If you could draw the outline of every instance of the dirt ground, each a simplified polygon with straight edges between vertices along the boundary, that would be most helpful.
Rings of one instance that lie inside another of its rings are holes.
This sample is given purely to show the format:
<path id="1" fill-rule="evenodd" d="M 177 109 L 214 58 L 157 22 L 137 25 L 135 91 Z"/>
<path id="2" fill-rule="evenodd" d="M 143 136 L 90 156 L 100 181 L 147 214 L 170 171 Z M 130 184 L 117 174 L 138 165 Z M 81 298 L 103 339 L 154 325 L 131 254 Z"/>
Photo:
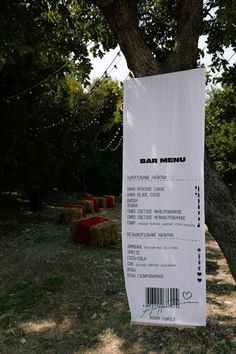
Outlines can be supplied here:
<path id="1" fill-rule="evenodd" d="M 63 202 L 49 204 L 43 211 L 35 213 L 25 211 L 16 215 L 1 215 L 0 224 L 0 353 L 7 354 L 23 353 L 28 354 L 109 354 L 200 353 L 212 353 L 229 354 L 236 353 L 236 287 L 220 249 L 208 233 L 206 234 L 207 250 L 207 327 L 192 329 L 169 328 L 131 325 L 129 312 L 125 290 L 122 265 L 121 244 L 102 248 L 78 246 L 72 242 L 69 236 L 68 226 L 62 225 L 58 222 Z M 120 221 L 121 208 L 119 204 L 113 209 L 105 209 L 99 214 Z"/>

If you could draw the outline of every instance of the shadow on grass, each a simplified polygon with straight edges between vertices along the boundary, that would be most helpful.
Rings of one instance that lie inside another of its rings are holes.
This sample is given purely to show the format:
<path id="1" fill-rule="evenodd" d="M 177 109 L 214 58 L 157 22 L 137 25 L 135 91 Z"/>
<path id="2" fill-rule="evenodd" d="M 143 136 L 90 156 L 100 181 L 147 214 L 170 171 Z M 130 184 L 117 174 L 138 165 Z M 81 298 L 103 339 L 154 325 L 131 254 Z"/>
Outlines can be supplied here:
<path id="1" fill-rule="evenodd" d="M 97 318 L 93 320 L 89 317 L 82 318 L 78 314 L 76 319 L 72 314 L 66 317 L 60 312 L 60 306 L 55 306 L 54 311 L 59 312 L 56 320 L 52 311 L 46 316 L 39 321 L 30 319 L 18 323 L 19 326 L 5 336 L 3 349 L 8 348 L 7 354 L 10 348 L 15 352 L 20 353 L 33 353 L 37 354 L 44 353 L 66 354 L 83 353 L 101 354 L 108 353 L 140 354 L 157 353 L 222 353 L 231 354 L 235 351 L 233 330 L 235 330 L 235 323 L 233 319 L 228 316 L 220 316 L 210 317 L 206 328 L 188 329 L 179 330 L 175 328 L 151 327 L 134 325 L 130 327 L 130 320 L 125 302 L 121 306 L 119 302 L 115 302 L 112 307 L 109 305 L 105 311 L 98 312 Z M 24 338 L 26 342 L 22 344 L 21 339 Z M 118 305 L 120 311 L 116 311 Z"/>
<path id="2" fill-rule="evenodd" d="M 207 260 L 206 263 L 206 273 L 210 275 L 217 275 L 219 271 L 219 266 L 217 262 L 212 260 L 210 261 Z"/>
<path id="3" fill-rule="evenodd" d="M 233 286 L 235 285 L 225 283 L 223 280 L 217 280 L 217 282 L 214 280 L 208 280 L 207 283 L 207 290 L 212 293 L 218 296 L 225 295 L 234 296 L 234 294 L 236 290 L 236 286 Z"/>
<path id="4" fill-rule="evenodd" d="M 225 259 L 223 254 L 219 247 L 217 247 L 215 243 L 213 238 L 209 232 L 207 232 L 206 235 L 206 273 L 210 275 L 216 276 L 220 271 L 220 268 L 219 261 L 221 261 Z M 214 242 L 214 244 L 211 243 Z"/>
<path id="5" fill-rule="evenodd" d="M 185 329 L 130 325 L 130 315 L 125 291 L 121 255 L 121 245 L 106 248 L 86 247 L 79 247 L 73 244 L 68 238 L 67 229 L 52 223 L 38 230 L 33 230 L 21 237 L 30 237 L 26 243 L 18 242 L 19 251 L 14 259 L 15 245 L 8 249 L 5 262 L 1 262 L 5 277 L 0 290 L 0 352 L 6 354 L 10 353 L 25 354 L 73 354 L 77 353 L 106 354 L 160 354 L 218 353 L 231 354 L 236 352 L 234 337 L 235 324 L 233 316 L 211 313 L 208 319 L 207 328 Z M 207 283 L 210 294 L 221 295 L 224 290 L 228 296 L 236 290 L 233 286 L 211 280 Z M 217 275 L 219 271 L 217 261 L 219 256 L 213 247 L 209 247 L 210 256 L 207 264 L 209 275 Z M 120 215 L 119 209 L 116 215 Z"/>
<path id="6" fill-rule="evenodd" d="M 137 354 L 160 353 L 223 353 L 230 354 L 234 352 L 233 332 L 235 328 L 235 323 L 232 317 L 225 315 L 210 315 L 206 328 L 184 329 L 130 325 L 130 315 L 126 298 L 122 270 L 120 262 L 120 251 L 118 247 L 105 248 L 107 249 L 89 248 L 77 249 L 77 256 L 70 264 L 68 259 L 62 259 L 62 264 L 53 264 L 47 270 L 47 266 L 42 264 L 41 270 L 28 271 L 27 278 L 8 290 L 4 301 L 7 305 L 0 314 L 0 333 L 4 331 L 4 339 L 0 347 L 3 353 L 22 353 L 26 354 L 37 353 L 73 354 L 77 353 L 108 354 L 112 353 Z M 223 286 L 210 282 L 212 286 L 211 292 L 218 294 Z M 228 285 L 228 290 L 233 292 L 234 288 Z"/>

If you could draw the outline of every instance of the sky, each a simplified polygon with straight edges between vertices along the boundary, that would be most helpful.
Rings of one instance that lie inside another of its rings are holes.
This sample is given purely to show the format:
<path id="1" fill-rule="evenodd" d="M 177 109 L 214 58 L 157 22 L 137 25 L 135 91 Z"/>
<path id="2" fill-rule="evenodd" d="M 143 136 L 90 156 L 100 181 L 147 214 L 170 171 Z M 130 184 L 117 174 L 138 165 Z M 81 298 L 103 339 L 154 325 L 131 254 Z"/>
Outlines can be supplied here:
<path id="1" fill-rule="evenodd" d="M 90 75 L 90 77 L 92 80 L 96 78 L 101 77 L 103 74 L 107 69 L 113 60 L 114 60 L 113 64 L 110 67 L 107 72 L 108 72 L 109 76 L 113 76 L 111 77 L 119 81 L 124 81 L 129 73 L 129 70 L 127 66 L 126 60 L 122 52 L 120 56 L 116 56 L 120 50 L 118 46 L 116 49 L 112 50 L 109 51 L 102 59 L 98 58 L 93 58 L 91 55 L 90 58 L 92 61 L 93 69 Z M 116 68 L 113 66 L 116 65 Z"/>
<path id="2" fill-rule="evenodd" d="M 123 56 L 122 52 L 120 57 L 116 56 L 119 51 L 119 46 L 117 48 L 108 52 L 102 59 L 98 58 L 94 58 L 90 57 L 92 61 L 93 69 L 90 75 L 91 80 L 96 78 L 100 78 L 108 68 L 108 74 L 114 79 L 120 81 L 124 81 L 127 77 L 129 72 L 124 55 Z M 207 54 L 205 48 L 205 57 L 202 61 L 206 68 L 211 64 L 211 55 Z M 228 60 L 235 52 L 231 49 L 226 49 L 224 56 Z M 206 47 L 205 38 L 206 37 L 202 36 L 199 41 L 199 46 L 202 50 Z M 231 66 L 236 60 L 236 55 L 234 55 L 230 61 Z M 115 61 L 112 63 L 113 59 Z M 109 67 L 110 63 L 112 65 Z M 115 64 L 117 68 L 114 67 Z"/>

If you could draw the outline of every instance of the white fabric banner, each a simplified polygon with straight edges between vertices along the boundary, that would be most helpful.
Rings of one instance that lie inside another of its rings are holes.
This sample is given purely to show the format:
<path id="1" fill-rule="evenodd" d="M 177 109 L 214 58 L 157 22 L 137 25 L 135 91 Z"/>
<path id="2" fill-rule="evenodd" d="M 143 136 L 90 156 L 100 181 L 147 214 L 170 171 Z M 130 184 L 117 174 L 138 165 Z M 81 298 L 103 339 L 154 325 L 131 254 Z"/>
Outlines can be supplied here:
<path id="1" fill-rule="evenodd" d="M 124 126 L 123 151 L 122 232 L 123 263 L 126 287 L 131 314 L 131 321 L 137 323 L 172 326 L 205 326 L 205 244 L 204 221 L 204 114 L 205 92 L 205 70 L 201 68 L 192 70 L 162 75 L 126 80 L 124 86 Z"/>

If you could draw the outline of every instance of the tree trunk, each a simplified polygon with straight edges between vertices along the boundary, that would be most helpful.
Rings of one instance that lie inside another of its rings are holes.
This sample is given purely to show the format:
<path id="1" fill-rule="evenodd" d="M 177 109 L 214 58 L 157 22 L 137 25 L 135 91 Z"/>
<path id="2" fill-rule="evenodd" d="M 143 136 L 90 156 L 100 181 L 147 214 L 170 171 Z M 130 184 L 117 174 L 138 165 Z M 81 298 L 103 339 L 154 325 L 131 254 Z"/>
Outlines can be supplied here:
<path id="1" fill-rule="evenodd" d="M 218 175 L 206 152 L 205 155 L 205 211 L 206 223 L 210 232 L 219 245 L 227 261 L 233 277 L 236 281 L 236 209 L 232 199 L 231 198 L 230 193 L 226 186 Z"/>
<path id="2" fill-rule="evenodd" d="M 100 8 L 107 19 L 110 27 L 115 36 L 120 47 L 126 58 L 127 64 L 136 77 L 140 77 L 148 75 L 154 75 L 161 72 L 160 66 L 154 57 L 150 49 L 147 45 L 138 25 L 137 18 L 137 1 L 133 0 L 126 1 L 122 0 L 108 1 L 97 1 L 101 4 Z M 105 7 L 104 3 L 110 3 Z"/>
<path id="3" fill-rule="evenodd" d="M 97 0 L 95 2 L 99 7 L 107 19 L 108 23 L 118 42 L 126 58 L 129 69 L 133 72 L 136 77 L 140 77 L 196 68 L 197 64 L 198 39 L 202 31 L 203 5 L 203 0 L 179 0 L 179 12 L 175 43 L 175 48 L 166 60 L 163 62 L 155 58 L 147 44 L 138 25 L 137 14 L 137 0 Z M 206 154 L 205 159 L 205 207 L 206 223 L 211 233 L 219 245 L 226 259 L 234 279 L 236 280 L 236 211 L 228 190 L 224 183 L 218 175 Z"/>

